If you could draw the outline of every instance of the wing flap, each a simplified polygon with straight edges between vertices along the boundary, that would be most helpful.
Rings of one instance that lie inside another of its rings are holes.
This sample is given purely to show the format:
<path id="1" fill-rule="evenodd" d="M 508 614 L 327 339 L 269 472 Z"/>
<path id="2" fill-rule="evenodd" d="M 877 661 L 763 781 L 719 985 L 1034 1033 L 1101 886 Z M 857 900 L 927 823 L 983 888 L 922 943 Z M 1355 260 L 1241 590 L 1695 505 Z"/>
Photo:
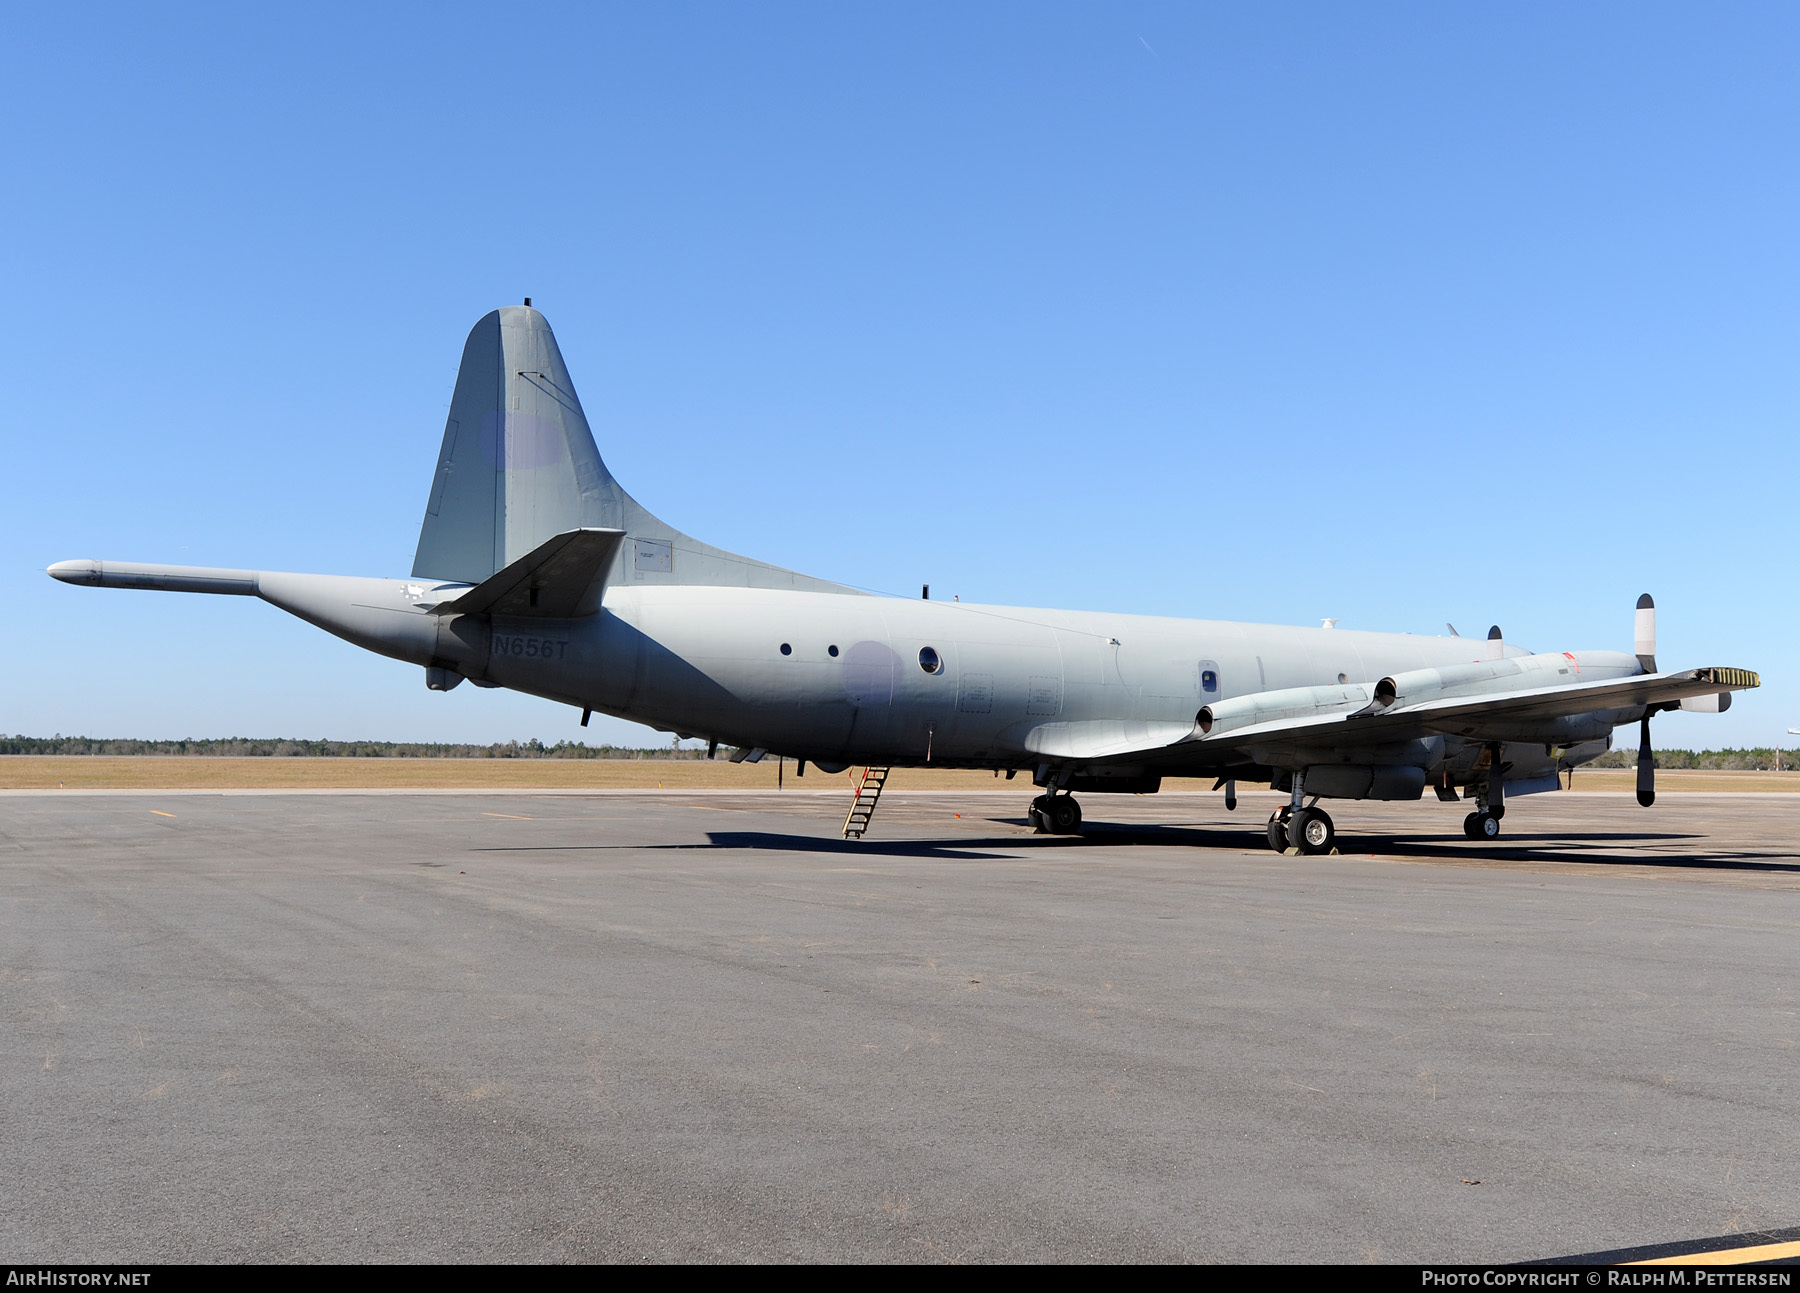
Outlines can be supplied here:
<path id="1" fill-rule="evenodd" d="M 1165 749 L 1180 742 L 1194 730 L 1192 723 L 1160 721 L 1109 720 L 1055 722 L 1038 724 L 1024 734 L 1022 745 L 1030 753 L 1050 759 L 1099 760 Z"/>

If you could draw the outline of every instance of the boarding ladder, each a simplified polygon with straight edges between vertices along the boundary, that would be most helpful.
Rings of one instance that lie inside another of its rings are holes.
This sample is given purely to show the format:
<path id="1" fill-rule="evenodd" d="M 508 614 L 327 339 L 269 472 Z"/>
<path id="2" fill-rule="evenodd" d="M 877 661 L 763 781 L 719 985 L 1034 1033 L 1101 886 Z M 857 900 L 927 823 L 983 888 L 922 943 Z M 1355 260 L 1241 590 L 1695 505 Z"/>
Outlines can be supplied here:
<path id="1" fill-rule="evenodd" d="M 855 780 L 855 794 L 843 828 L 843 839 L 862 838 L 873 816 L 890 769 L 886 767 L 868 767 L 863 770 L 861 777 Z"/>

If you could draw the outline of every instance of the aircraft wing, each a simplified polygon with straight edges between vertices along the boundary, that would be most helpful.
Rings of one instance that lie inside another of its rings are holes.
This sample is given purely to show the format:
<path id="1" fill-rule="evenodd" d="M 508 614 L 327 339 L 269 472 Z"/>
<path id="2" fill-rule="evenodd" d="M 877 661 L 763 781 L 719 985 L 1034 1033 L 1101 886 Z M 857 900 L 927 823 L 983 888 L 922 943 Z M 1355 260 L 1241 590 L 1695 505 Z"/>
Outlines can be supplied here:
<path id="1" fill-rule="evenodd" d="M 1480 734 L 1465 730 L 1471 722 L 1477 725 L 1488 716 L 1510 719 L 1560 717 L 1591 712 L 1668 704 L 1691 698 L 1759 687 L 1759 676 L 1748 670 L 1713 667 L 1527 690 L 1494 697 L 1463 697 L 1405 705 L 1395 717 L 1414 716 L 1433 725 L 1433 729 L 1463 735 Z"/>
<path id="2" fill-rule="evenodd" d="M 1295 744 L 1342 746 L 1388 743 L 1442 733 L 1472 738 L 1513 739 L 1520 721 L 1538 721 L 1606 711 L 1675 705 L 1685 699 L 1759 687 L 1759 676 L 1748 670 L 1715 667 L 1418 701 L 1377 709 L 1377 702 L 1360 705 L 1349 699 L 1336 711 L 1277 718 L 1202 735 L 1197 729 L 1186 743 L 1204 746 Z"/>
<path id="3" fill-rule="evenodd" d="M 1517 740 L 1519 724 L 1608 711 L 1675 706 L 1684 700 L 1758 687 L 1759 676 L 1748 670 L 1713 667 L 1426 700 L 1380 708 L 1373 687 L 1363 684 L 1266 694 L 1279 715 L 1208 732 L 1197 723 L 1104 721 L 1041 723 L 1024 733 L 1022 744 L 1031 752 L 1052 759 L 1121 763 L 1152 756 L 1159 763 L 1212 764 L 1250 746 L 1304 746 L 1338 748 L 1388 744 L 1442 733 L 1475 739 Z M 1255 695 L 1239 698 L 1254 703 Z"/>

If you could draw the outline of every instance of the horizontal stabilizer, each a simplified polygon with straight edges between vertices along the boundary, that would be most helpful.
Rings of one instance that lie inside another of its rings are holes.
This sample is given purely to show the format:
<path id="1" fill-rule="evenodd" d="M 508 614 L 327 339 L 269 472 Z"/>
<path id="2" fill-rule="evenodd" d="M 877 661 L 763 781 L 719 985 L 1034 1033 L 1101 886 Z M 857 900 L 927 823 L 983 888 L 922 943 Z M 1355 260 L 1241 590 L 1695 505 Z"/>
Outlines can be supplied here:
<path id="1" fill-rule="evenodd" d="M 606 571 L 626 533 L 618 529 L 582 528 L 558 534 L 480 583 L 432 609 L 435 614 L 486 614 L 523 617 L 570 618 L 593 614 L 598 608 Z"/>

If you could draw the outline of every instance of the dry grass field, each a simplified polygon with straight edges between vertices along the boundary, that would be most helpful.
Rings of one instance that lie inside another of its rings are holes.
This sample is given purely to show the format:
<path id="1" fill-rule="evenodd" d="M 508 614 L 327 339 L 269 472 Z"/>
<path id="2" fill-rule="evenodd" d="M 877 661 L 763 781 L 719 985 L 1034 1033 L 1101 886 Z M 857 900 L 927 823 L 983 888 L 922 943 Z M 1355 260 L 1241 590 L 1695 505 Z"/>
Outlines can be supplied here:
<path id="1" fill-rule="evenodd" d="M 773 790 L 779 781 L 795 789 L 823 790 L 850 786 L 848 772 L 829 776 L 812 767 L 798 780 L 792 760 L 780 767 L 772 757 L 758 764 L 692 760 L 646 760 L 206 757 L 0 756 L 0 789 L 416 789 L 447 790 L 526 789 L 714 789 Z M 1009 783 L 990 772 L 898 769 L 887 782 L 890 789 L 964 789 L 1003 788 Z M 1030 782 L 1024 777 L 1013 783 L 1023 789 Z"/>
<path id="2" fill-rule="evenodd" d="M 780 780 L 793 789 L 848 788 L 850 774 L 824 775 L 814 768 L 797 780 L 793 763 L 732 764 L 726 761 L 353 758 L 72 757 L 0 756 L 0 789 L 418 789 L 441 790 L 534 789 L 721 789 L 772 790 Z M 1658 792 L 1800 792 L 1800 773 L 1667 771 L 1658 774 Z M 891 790 L 1027 789 L 1024 775 L 1010 784 L 986 771 L 897 769 L 888 783 Z M 1633 770 L 1590 770 L 1577 771 L 1572 789 L 1630 794 L 1636 784 Z M 1168 790 L 1208 790 L 1212 780 L 1171 779 L 1163 783 Z"/>
<path id="3" fill-rule="evenodd" d="M 1658 793 L 1722 793 L 1739 792 L 1800 793 L 1800 772 L 1672 770 L 1662 770 L 1657 773 L 1656 786 Z M 1603 791 L 1635 792 L 1635 769 L 1577 769 L 1571 789 L 1593 792 Z"/>

